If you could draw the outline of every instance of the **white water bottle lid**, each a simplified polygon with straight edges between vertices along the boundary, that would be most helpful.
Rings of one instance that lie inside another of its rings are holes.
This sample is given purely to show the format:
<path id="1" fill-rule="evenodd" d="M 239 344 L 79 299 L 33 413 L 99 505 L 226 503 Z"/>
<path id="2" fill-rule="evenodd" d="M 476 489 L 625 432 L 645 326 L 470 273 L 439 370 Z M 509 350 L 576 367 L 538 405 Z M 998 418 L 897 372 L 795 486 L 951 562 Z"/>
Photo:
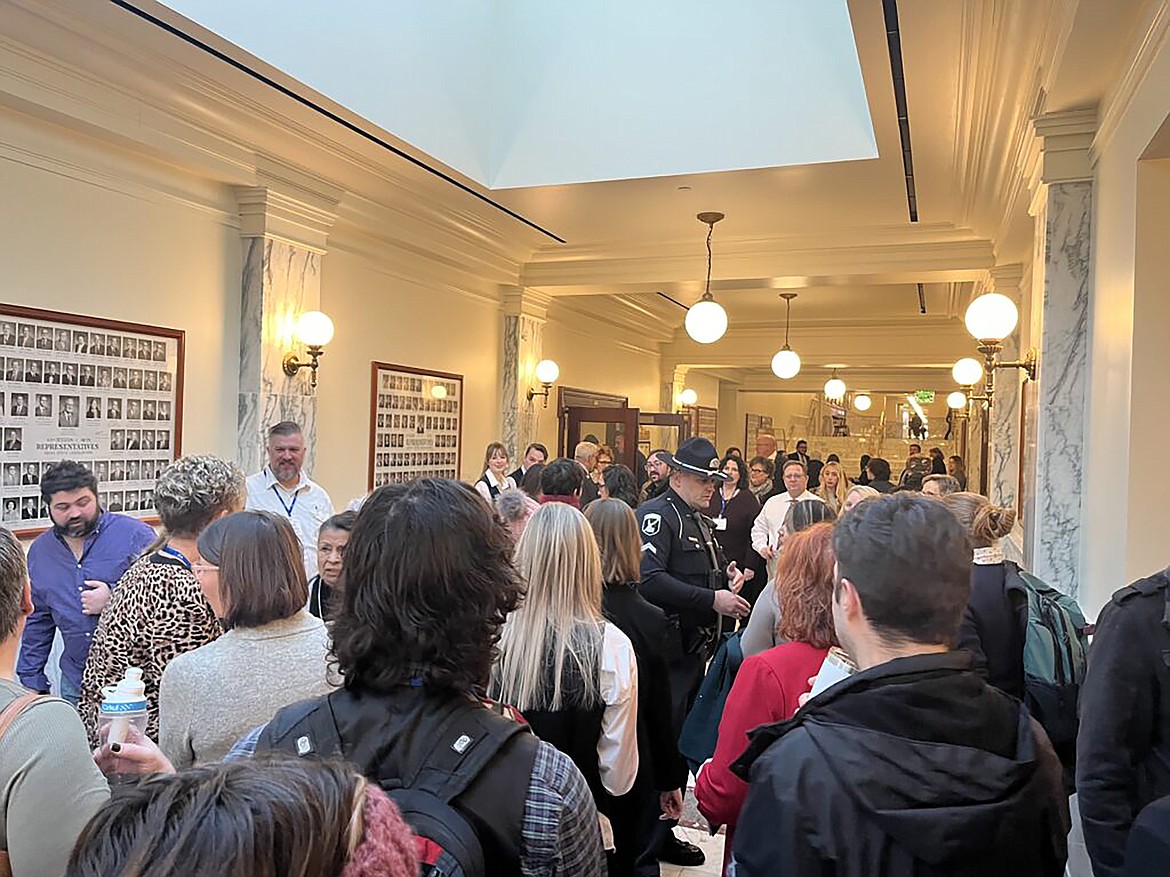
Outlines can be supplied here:
<path id="1" fill-rule="evenodd" d="M 146 709 L 145 685 L 142 677 L 144 672 L 138 667 L 128 667 L 124 676 L 116 686 L 108 686 L 102 689 L 103 697 L 103 710 L 106 704 L 119 705 L 124 709 L 134 703 L 134 708 Z"/>

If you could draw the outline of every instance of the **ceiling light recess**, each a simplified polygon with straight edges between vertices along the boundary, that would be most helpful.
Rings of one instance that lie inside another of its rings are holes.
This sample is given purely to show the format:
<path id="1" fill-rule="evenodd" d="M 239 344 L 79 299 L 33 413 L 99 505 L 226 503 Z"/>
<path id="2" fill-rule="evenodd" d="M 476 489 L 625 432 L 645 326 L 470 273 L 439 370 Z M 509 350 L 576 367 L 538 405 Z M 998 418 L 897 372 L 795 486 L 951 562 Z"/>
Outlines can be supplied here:
<path id="1" fill-rule="evenodd" d="M 725 334 L 728 324 L 728 318 L 725 309 L 715 301 L 710 291 L 710 284 L 712 268 L 712 250 L 711 243 L 714 224 L 723 219 L 725 214 L 718 212 L 702 212 L 697 215 L 697 219 L 708 226 L 706 241 L 707 257 L 707 268 L 705 290 L 701 300 L 688 309 L 684 324 L 687 334 L 698 343 L 709 344 L 719 340 Z"/>
<path id="2" fill-rule="evenodd" d="M 801 362 L 799 355 L 790 348 L 789 341 L 791 306 L 791 301 L 797 297 L 797 293 L 780 293 L 780 297 L 786 301 L 787 310 L 786 315 L 785 340 L 784 345 L 772 358 L 771 367 L 774 374 L 781 379 L 787 380 L 794 377 L 800 372 Z"/>

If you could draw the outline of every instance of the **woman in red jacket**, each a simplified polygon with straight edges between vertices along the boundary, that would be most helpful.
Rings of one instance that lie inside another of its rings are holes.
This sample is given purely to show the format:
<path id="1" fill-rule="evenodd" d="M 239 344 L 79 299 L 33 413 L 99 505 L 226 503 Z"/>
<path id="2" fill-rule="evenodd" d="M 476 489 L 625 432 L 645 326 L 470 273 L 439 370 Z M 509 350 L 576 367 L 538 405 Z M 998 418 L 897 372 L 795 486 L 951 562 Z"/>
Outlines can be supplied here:
<path id="1" fill-rule="evenodd" d="M 791 718 L 799 708 L 798 698 L 809 690 L 809 679 L 817 674 L 829 648 L 837 644 L 832 617 L 833 573 L 835 560 L 832 549 L 833 523 L 823 522 L 786 538 L 775 579 L 780 611 L 778 633 L 787 641 L 743 661 L 725 704 L 714 755 L 699 771 L 694 791 L 699 810 L 713 826 L 727 825 L 725 870 L 732 845 L 733 832 L 749 786 L 728 769 L 747 747 L 749 731 L 759 726 Z"/>

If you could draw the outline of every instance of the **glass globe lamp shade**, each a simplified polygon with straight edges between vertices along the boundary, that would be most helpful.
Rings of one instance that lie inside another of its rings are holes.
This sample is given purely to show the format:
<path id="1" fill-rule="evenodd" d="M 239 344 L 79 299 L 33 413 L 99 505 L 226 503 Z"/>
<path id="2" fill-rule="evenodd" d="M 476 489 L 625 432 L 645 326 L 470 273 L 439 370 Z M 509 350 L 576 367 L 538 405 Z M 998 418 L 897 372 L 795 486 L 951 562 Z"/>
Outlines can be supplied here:
<path id="1" fill-rule="evenodd" d="M 946 400 L 947 404 L 950 409 L 960 409 L 965 407 L 967 403 L 966 395 L 960 391 L 954 391 L 947 396 Z"/>
<path id="2" fill-rule="evenodd" d="M 789 348 L 784 348 L 775 354 L 771 362 L 772 371 L 778 377 L 785 380 L 793 378 L 800 372 L 801 362 L 799 355 Z"/>
<path id="3" fill-rule="evenodd" d="M 432 397 L 439 400 L 446 399 L 448 394 L 446 387 L 441 384 L 434 384 L 430 391 Z"/>
<path id="4" fill-rule="evenodd" d="M 679 395 L 679 403 L 685 406 L 692 406 L 696 404 L 698 400 L 698 394 L 693 388 L 684 388 Z"/>
<path id="5" fill-rule="evenodd" d="M 827 399 L 832 400 L 838 400 L 843 399 L 846 393 L 847 389 L 845 382 L 839 378 L 833 377 L 828 380 L 824 386 L 824 393 Z"/>
<path id="6" fill-rule="evenodd" d="M 718 340 L 725 334 L 728 324 L 728 317 L 723 307 L 713 300 L 705 299 L 699 301 L 688 309 L 685 319 L 685 328 L 688 335 L 698 343 L 709 344 Z"/>
<path id="7" fill-rule="evenodd" d="M 966 357 L 957 361 L 952 368 L 952 376 L 955 382 L 963 386 L 973 386 L 982 380 L 984 372 L 982 364 L 974 358 Z"/>
<path id="8" fill-rule="evenodd" d="M 559 366 L 553 361 L 549 359 L 539 361 L 535 368 L 535 374 L 537 381 L 543 384 L 551 384 L 555 382 L 559 376 Z"/>
<path id="9" fill-rule="evenodd" d="M 1005 295 L 998 293 L 987 293 L 972 301 L 965 312 L 965 324 L 968 331 L 976 340 L 1001 341 L 1012 333 L 1018 324 L 1019 314 L 1015 303 Z"/>
<path id="10" fill-rule="evenodd" d="M 331 319 L 321 311 L 307 311 L 300 316 L 297 322 L 295 332 L 297 339 L 307 346 L 323 347 L 331 341 L 334 335 L 334 325 Z"/>
<path id="11" fill-rule="evenodd" d="M 853 401 L 854 406 L 858 411 L 863 412 L 868 411 L 872 405 L 872 400 L 870 396 L 866 394 L 858 394 Z"/>

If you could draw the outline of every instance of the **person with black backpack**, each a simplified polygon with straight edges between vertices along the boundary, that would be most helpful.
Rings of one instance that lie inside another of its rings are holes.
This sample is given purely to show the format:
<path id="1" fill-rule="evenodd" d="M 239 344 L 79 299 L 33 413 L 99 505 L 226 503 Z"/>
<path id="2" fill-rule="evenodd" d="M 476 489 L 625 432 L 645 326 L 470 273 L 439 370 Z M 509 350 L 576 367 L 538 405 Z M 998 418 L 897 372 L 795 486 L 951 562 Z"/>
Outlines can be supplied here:
<path id="1" fill-rule="evenodd" d="M 270 750 L 310 759 L 343 758 L 387 792 L 419 839 L 422 873 L 472 877 L 521 875 L 592 877 L 606 873 L 597 813 L 588 785 L 570 758 L 534 736 L 514 711 L 483 700 L 503 621 L 521 599 L 521 585 L 511 559 L 512 541 L 507 531 L 473 489 L 455 481 L 428 479 L 377 489 L 363 504 L 347 547 L 344 597 L 333 625 L 333 654 L 345 682 L 342 690 L 281 709 L 272 720 L 238 743 L 230 758 Z"/>

